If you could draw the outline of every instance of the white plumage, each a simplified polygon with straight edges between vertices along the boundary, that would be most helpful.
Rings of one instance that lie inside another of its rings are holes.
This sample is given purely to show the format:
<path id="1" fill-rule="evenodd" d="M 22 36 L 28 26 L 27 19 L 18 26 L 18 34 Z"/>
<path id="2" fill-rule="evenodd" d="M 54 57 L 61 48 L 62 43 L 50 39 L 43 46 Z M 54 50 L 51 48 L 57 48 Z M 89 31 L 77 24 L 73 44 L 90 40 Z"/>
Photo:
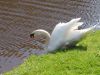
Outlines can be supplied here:
<path id="1" fill-rule="evenodd" d="M 50 34 L 48 32 L 42 29 L 40 29 L 36 30 L 31 33 L 31 38 L 34 34 L 34 36 L 42 34 L 40 35 L 42 35 L 46 37 L 45 40 L 46 38 L 46 44 L 49 46 L 45 49 L 49 52 L 51 52 L 56 50 L 61 47 L 65 45 L 68 45 L 74 42 L 75 41 L 79 41 L 80 39 L 81 38 L 88 32 L 91 30 L 92 30 L 96 27 L 94 26 L 93 26 L 89 28 L 78 30 L 78 27 L 82 25 L 83 23 L 84 22 L 79 22 L 81 18 L 75 18 L 77 19 L 72 19 L 72 20 L 66 23 L 58 23 L 55 27 L 51 34 L 51 37 Z"/>

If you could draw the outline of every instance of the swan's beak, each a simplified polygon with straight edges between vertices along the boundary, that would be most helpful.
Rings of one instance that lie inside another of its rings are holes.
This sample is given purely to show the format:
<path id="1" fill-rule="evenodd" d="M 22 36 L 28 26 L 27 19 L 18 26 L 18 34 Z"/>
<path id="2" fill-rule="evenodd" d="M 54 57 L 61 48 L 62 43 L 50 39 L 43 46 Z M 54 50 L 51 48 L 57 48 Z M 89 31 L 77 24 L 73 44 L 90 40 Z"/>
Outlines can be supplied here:
<path id="1" fill-rule="evenodd" d="M 34 33 L 31 33 L 30 36 L 32 38 L 34 38 Z"/>

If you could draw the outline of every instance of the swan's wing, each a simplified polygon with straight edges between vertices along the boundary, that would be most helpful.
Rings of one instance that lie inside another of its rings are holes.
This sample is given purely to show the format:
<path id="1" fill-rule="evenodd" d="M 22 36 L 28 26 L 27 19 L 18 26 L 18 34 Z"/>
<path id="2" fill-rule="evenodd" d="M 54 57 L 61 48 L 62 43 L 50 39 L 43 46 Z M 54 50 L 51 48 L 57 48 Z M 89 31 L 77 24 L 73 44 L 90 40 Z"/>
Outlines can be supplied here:
<path id="1" fill-rule="evenodd" d="M 76 26 L 79 26 L 84 23 L 80 22 L 79 22 L 81 18 L 75 18 L 77 19 L 73 19 L 66 23 L 61 23 L 61 22 L 57 24 L 55 28 L 61 26 L 63 26 L 67 28 L 68 29 L 69 29 Z M 76 24 L 77 23 L 79 24 Z"/>
<path id="2" fill-rule="evenodd" d="M 83 24 L 83 22 L 79 22 L 81 18 L 75 18 L 77 19 L 72 19 L 72 20 L 66 23 L 59 23 L 57 24 L 52 32 L 51 37 L 56 36 L 59 34 L 60 34 L 60 36 L 66 35 L 64 34 L 70 30 L 70 29 L 75 28 L 79 28 L 77 27 Z"/>
<path id="3" fill-rule="evenodd" d="M 70 29 L 75 30 L 73 29 L 77 30 L 76 29 L 78 30 L 78 27 L 82 25 L 84 23 L 82 22 L 79 22 L 75 23 L 75 25 Z"/>
<path id="4" fill-rule="evenodd" d="M 86 33 L 91 31 L 92 30 L 96 27 L 96 26 L 96 25 L 89 28 L 78 30 L 73 30 L 68 33 L 66 39 L 66 45 L 71 43 L 75 41 L 79 41 Z"/>
<path id="5" fill-rule="evenodd" d="M 50 41 L 48 45 L 48 49 L 49 51 L 53 51 L 57 49 L 63 45 L 65 44 L 66 35 L 67 31 L 68 33 L 70 29 L 74 26 L 75 26 L 75 22 L 76 23 L 82 18 L 76 18 L 78 19 L 73 19 L 70 21 L 66 23 L 60 23 L 56 25 L 51 35 L 51 37 Z"/>

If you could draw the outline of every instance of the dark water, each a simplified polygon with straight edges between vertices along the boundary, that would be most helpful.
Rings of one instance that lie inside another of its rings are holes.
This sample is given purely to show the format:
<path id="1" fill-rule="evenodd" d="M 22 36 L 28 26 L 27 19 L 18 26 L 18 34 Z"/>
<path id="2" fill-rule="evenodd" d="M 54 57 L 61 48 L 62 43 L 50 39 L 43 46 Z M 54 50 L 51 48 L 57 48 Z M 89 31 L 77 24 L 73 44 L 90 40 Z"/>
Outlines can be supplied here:
<path id="1" fill-rule="evenodd" d="M 91 25 L 97 24 L 100 20 L 100 0 L 0 0 L 0 73 L 5 72 L 12 69 L 14 67 L 22 63 L 23 61 L 22 59 L 26 58 L 31 52 L 31 50 L 27 51 L 23 49 L 22 51 L 21 49 L 22 47 L 29 46 L 30 48 L 30 44 L 31 42 L 29 36 L 30 32 L 31 32 L 34 30 L 39 28 L 44 29 L 50 32 L 51 32 L 54 26 L 59 22 L 66 22 L 73 18 L 81 17 L 84 22 L 84 25 L 81 27 L 88 27 Z"/>

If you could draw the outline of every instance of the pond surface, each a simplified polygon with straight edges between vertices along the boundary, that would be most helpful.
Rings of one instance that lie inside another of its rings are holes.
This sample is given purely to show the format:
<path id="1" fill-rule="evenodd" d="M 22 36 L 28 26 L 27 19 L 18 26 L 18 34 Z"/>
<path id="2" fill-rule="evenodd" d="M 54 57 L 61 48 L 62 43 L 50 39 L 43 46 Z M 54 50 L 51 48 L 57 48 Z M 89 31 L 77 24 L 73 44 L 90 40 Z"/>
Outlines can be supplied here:
<path id="1" fill-rule="evenodd" d="M 25 45 L 30 47 L 31 41 L 29 36 L 30 32 L 31 32 L 36 29 L 44 29 L 50 32 L 52 31 L 55 25 L 59 22 L 65 22 L 69 21 L 69 20 L 74 18 L 81 17 L 84 22 L 83 29 L 84 27 L 88 27 L 90 26 L 98 23 L 100 19 L 100 0 L 0 0 L 0 73 L 8 71 L 22 63 L 24 58 L 28 57 L 32 52 L 32 50 L 24 50 Z"/>

